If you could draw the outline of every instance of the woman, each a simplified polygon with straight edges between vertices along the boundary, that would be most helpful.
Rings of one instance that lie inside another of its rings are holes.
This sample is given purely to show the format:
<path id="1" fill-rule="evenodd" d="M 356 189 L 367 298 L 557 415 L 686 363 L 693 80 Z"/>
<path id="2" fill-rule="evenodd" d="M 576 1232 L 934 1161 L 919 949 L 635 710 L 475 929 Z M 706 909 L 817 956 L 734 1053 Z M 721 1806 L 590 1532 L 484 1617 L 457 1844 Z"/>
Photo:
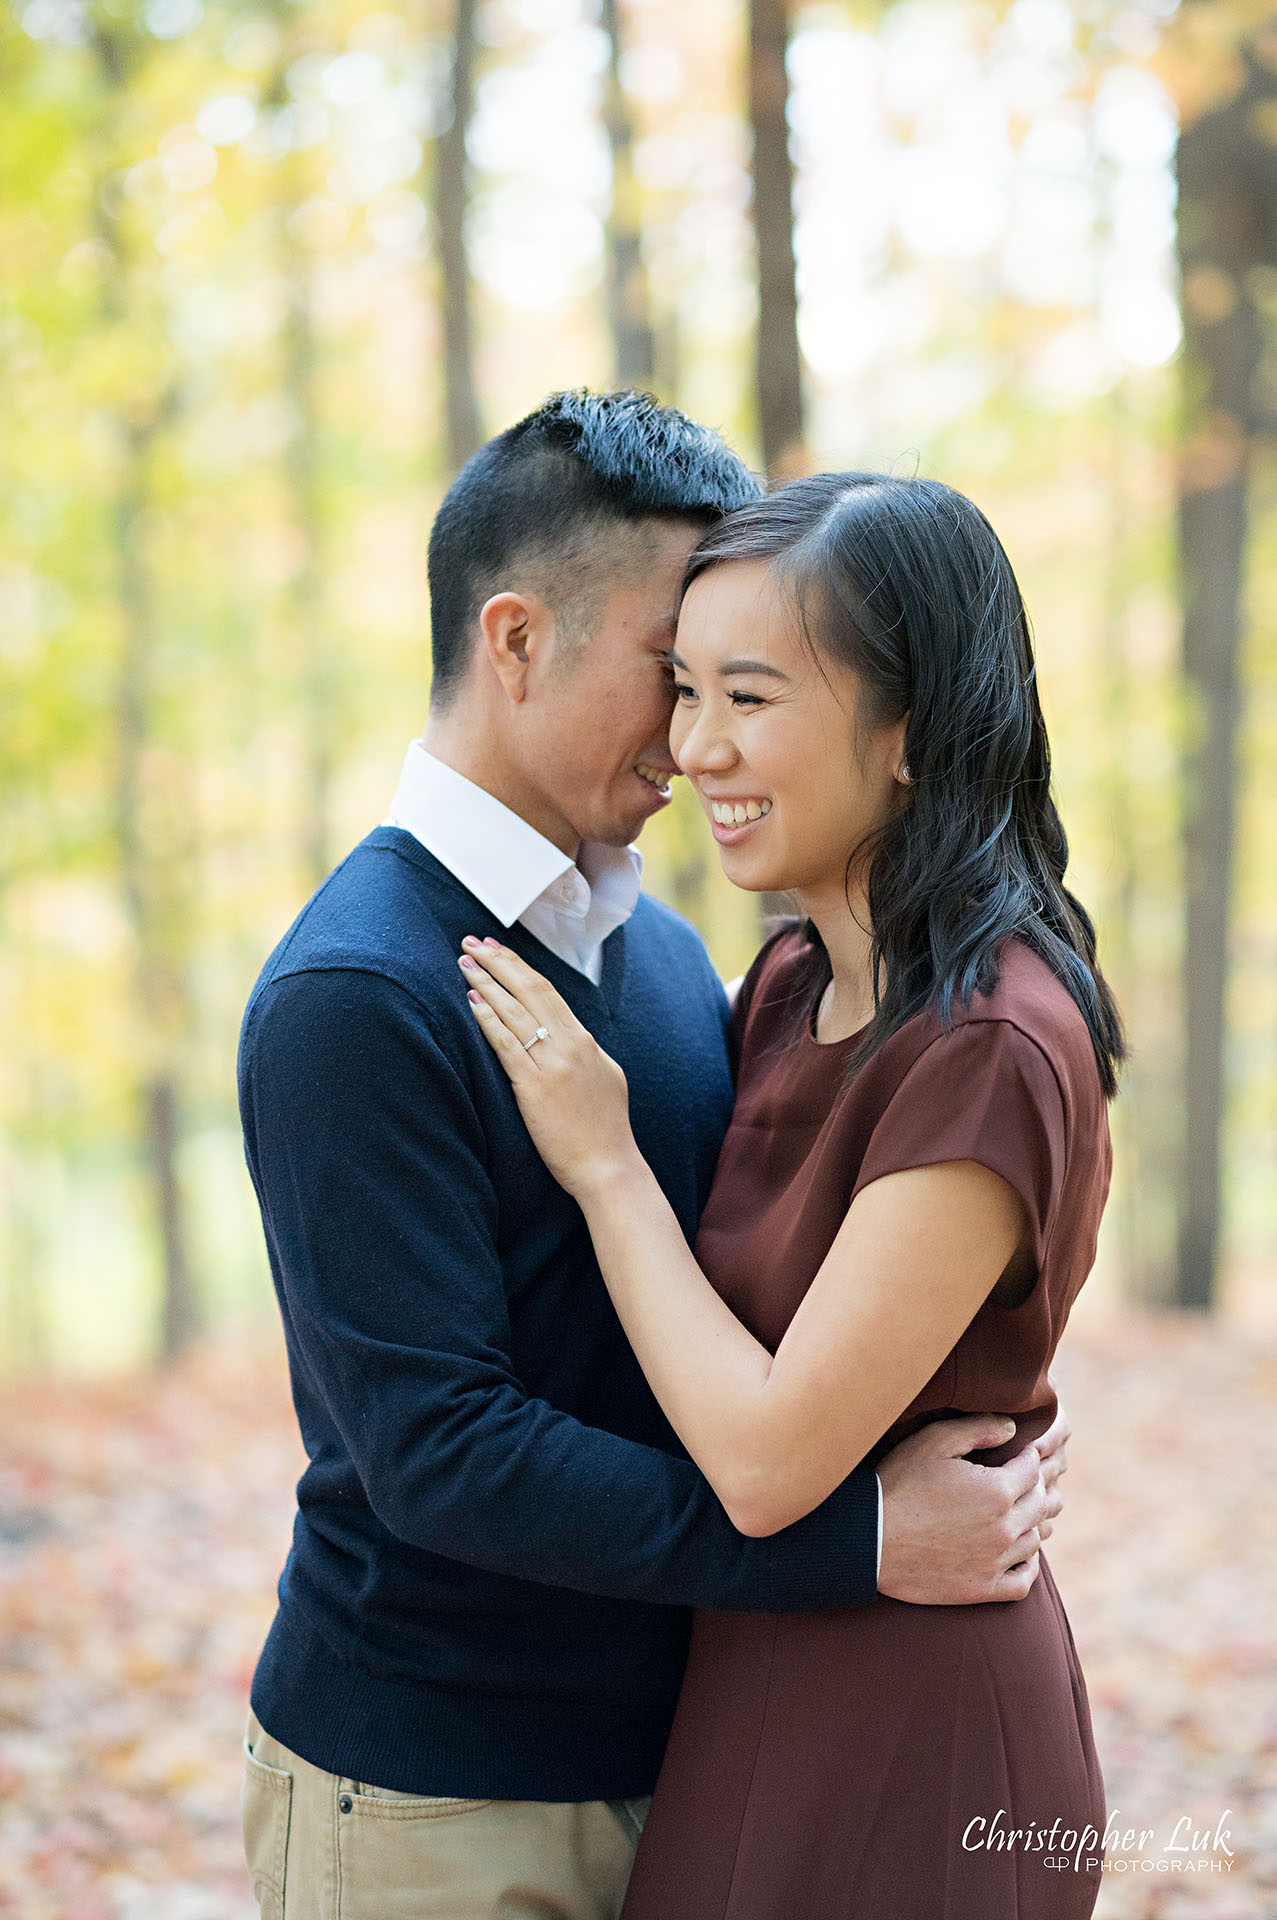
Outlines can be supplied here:
<path id="1" fill-rule="evenodd" d="M 852 474 L 800 480 L 713 528 L 690 560 L 676 643 L 672 752 L 702 798 L 728 876 L 743 889 L 793 892 L 804 920 L 766 944 L 733 1011 L 739 1050 L 737 1103 L 694 1256 L 630 1136 L 623 1077 L 543 980 L 503 948 L 466 942 L 471 1005 L 509 1074 L 538 1149 L 584 1211 L 613 1301 L 657 1398 L 741 1532 L 767 1536 L 813 1510 L 855 1465 L 941 1413 L 997 1408 L 1017 1417 L 1012 1452 L 1047 1428 L 1055 1407 L 1046 1370 L 1092 1258 L 1111 1165 L 1105 1111 L 1123 1044 L 1086 913 L 1063 886 L 1067 847 L 1049 792 L 1049 759 L 1026 617 L 1009 561 L 986 519 L 966 498 L 935 482 Z M 1105 1813 L 1083 1682 L 1059 1598 L 1046 1566 L 1025 1600 L 949 1610 L 896 1604 L 808 1616 L 699 1615 L 678 1713 L 624 1910 L 628 1920 L 1071 1920 L 1094 1907 Z"/>

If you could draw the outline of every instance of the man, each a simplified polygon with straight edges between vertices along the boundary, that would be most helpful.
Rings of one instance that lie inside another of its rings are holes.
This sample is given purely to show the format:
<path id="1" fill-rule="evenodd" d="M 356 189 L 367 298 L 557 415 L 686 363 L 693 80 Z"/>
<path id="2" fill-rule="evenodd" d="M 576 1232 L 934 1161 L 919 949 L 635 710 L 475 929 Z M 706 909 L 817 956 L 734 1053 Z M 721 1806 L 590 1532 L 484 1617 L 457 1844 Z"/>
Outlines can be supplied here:
<path id="1" fill-rule="evenodd" d="M 243 1124 L 288 1342 L 294 1397 L 309 1460 L 277 1616 L 254 1678 L 246 1757 L 245 1845 L 264 1917 L 355 1920 L 602 1920 L 617 1913 L 681 1679 L 691 1607 L 785 1610 L 866 1604 L 879 1590 L 911 1602 L 954 1603 L 1020 1597 L 1036 1577 L 1036 1546 L 1058 1504 L 1059 1447 L 988 1470 L 961 1457 L 1007 1437 L 999 1418 L 941 1423 L 898 1448 L 876 1475 L 861 1468 L 806 1520 L 765 1540 L 739 1536 L 658 1409 L 614 1318 L 579 1211 L 551 1178 L 526 1136 L 506 1078 L 471 1020 L 456 960 L 463 934 L 497 935 L 546 973 L 626 1071 L 637 1138 L 691 1237 L 731 1107 L 725 996 L 696 934 L 641 891 L 632 839 L 668 799 L 669 649 L 683 564 L 703 527 L 756 493 L 757 482 L 715 436 L 644 396 L 561 394 L 479 451 L 445 497 L 429 543 L 435 687 L 425 741 L 410 748 L 389 821 L 366 837 L 313 898 L 265 967 L 245 1013 L 240 1072 Z"/>

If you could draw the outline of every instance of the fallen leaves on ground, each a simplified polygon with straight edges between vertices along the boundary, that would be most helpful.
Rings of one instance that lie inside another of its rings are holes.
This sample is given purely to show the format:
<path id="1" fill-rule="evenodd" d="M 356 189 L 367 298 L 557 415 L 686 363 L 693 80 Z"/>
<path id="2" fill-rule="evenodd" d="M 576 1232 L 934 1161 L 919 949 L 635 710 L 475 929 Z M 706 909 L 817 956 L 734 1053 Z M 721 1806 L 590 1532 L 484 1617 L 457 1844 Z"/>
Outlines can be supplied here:
<path id="1" fill-rule="evenodd" d="M 1065 1487 L 1069 1505 L 1049 1552 L 1086 1672 L 1110 1813 L 1118 1809 L 1120 1833 L 1153 1831 L 1143 1850 L 1112 1848 L 1098 1915 L 1109 1920 L 1269 1920 L 1277 1914 L 1277 1480 L 1277 1343 L 1190 1316 L 1092 1323 L 1066 1336 L 1055 1372 L 1076 1430 Z M 1213 1838 L 1222 1819 L 1235 1858 L 1208 1844 L 1195 1854 L 1166 1849 Z"/>
<path id="2" fill-rule="evenodd" d="M 238 1812 L 240 1745 L 251 1670 L 273 1611 L 274 1586 L 290 1533 L 293 1485 L 303 1464 L 278 1344 L 257 1333 L 218 1338 L 167 1374 L 113 1382 L 39 1384 L 5 1391 L 0 1475 L 0 1910 L 28 1920 L 252 1920 L 256 1912 L 241 1861 Z M 1109 1797 L 1120 1831 L 1151 1832 L 1148 1842 L 1113 1851 L 1098 1914 L 1109 1920 L 1270 1920 L 1277 1911 L 1277 1698 L 1272 1626 L 1277 1617 L 1277 1348 L 1225 1327 L 1171 1319 L 1095 1323 L 1070 1334 L 1057 1371 L 1075 1427 L 1066 1515 L 1050 1551 L 1088 1676 Z M 1165 1852 L 1167 1842 L 1213 1839 L 1222 1818 L 1234 1851 Z"/>
<path id="3" fill-rule="evenodd" d="M 240 1749 L 251 1670 L 273 1612 L 273 1589 L 289 1540 L 293 1487 L 304 1462 L 291 1410 L 281 1350 L 258 1335 L 205 1347 L 173 1372 L 124 1382 L 42 1385 L 6 1395 L 0 1490 L 0 1640 L 5 1648 L 0 1717 L 0 1908 L 28 1920 L 250 1920 L 257 1912 L 241 1858 L 238 1823 Z"/>

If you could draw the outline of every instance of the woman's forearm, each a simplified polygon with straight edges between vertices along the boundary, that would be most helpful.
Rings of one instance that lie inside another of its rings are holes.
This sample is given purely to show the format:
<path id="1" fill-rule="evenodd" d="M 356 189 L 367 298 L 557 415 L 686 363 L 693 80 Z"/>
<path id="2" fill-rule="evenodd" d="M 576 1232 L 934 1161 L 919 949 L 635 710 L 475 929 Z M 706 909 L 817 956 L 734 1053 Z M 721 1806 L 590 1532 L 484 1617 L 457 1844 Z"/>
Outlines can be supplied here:
<path id="1" fill-rule="evenodd" d="M 606 1284 L 649 1383 L 679 1436 L 741 1532 L 764 1536 L 795 1522 L 826 1498 L 919 1392 L 969 1323 L 1021 1236 L 1023 1207 L 1011 1189 L 986 1169 L 953 1163 L 894 1175 L 869 1187 L 857 1200 L 773 1357 L 736 1318 L 703 1276 L 658 1185 L 636 1151 L 579 1192 Z"/>
<path id="2" fill-rule="evenodd" d="M 649 1168 L 636 1151 L 632 1160 L 578 1194 L 605 1281 L 622 1325 L 655 1395 L 685 1447 L 710 1482 L 733 1522 L 744 1532 L 754 1531 L 759 1478 L 767 1473 L 766 1390 L 773 1357 L 724 1304 L 699 1268 L 670 1206 Z"/>

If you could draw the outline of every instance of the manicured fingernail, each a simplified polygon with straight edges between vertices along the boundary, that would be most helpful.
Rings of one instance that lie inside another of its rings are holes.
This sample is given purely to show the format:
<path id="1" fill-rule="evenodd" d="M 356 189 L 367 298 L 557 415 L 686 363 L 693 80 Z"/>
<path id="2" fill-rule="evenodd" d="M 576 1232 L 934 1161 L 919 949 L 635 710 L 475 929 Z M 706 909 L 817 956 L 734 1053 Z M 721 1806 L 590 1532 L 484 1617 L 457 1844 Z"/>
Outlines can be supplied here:
<path id="1" fill-rule="evenodd" d="M 471 971 L 477 970 L 477 962 L 467 955 L 460 956 L 460 964 L 462 968 Z"/>
<path id="2" fill-rule="evenodd" d="M 468 1000 L 473 1004 L 478 1005 L 483 1005 L 482 995 L 472 989 L 467 995 Z"/>
<path id="3" fill-rule="evenodd" d="M 483 944 L 488 947 L 499 951 L 501 944 L 494 938 L 490 936 L 484 938 Z"/>
<path id="4" fill-rule="evenodd" d="M 477 937 L 472 935 L 468 935 L 463 937 L 462 945 L 468 947 L 477 947 L 480 943 Z"/>

